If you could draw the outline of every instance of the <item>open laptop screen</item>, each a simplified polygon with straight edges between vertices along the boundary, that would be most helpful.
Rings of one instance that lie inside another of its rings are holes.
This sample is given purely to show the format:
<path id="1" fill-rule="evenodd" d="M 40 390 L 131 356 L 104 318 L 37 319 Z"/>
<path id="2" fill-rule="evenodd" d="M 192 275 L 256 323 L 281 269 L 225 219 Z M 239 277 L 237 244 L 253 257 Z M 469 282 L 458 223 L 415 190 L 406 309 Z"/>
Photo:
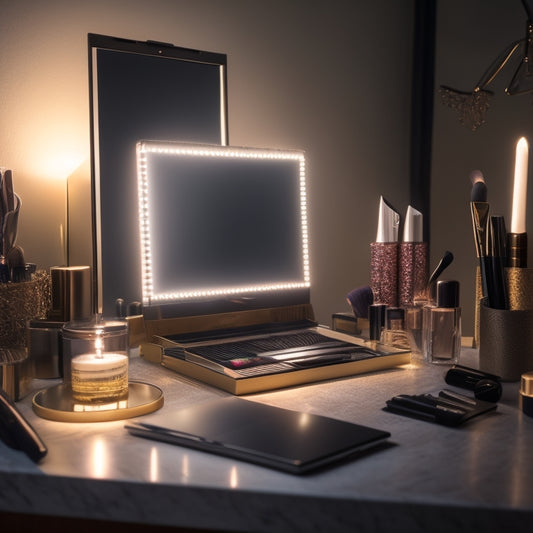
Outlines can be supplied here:
<path id="1" fill-rule="evenodd" d="M 305 181 L 305 159 L 303 153 L 296 151 L 284 151 L 144 141 L 137 145 L 140 211 L 141 245 L 143 257 L 143 305 L 148 306 L 157 304 L 244 298 L 253 300 L 274 294 L 288 294 L 302 290 L 307 293 L 310 286 Z"/>

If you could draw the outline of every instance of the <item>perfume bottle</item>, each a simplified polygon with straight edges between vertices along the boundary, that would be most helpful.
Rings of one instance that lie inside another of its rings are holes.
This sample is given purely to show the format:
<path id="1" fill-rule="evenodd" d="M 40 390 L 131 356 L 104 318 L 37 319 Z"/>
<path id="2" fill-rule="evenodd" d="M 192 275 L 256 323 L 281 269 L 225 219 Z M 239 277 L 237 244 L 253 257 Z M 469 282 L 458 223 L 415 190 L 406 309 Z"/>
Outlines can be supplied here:
<path id="1" fill-rule="evenodd" d="M 425 306 L 423 312 L 423 351 L 425 358 L 428 362 L 440 364 L 453 364 L 457 362 L 460 354 L 461 346 L 461 310 L 459 306 L 459 282 L 454 280 L 443 280 L 437 282 L 436 291 L 436 303 Z"/>
<path id="2" fill-rule="evenodd" d="M 381 342 L 387 345 L 403 349 L 410 349 L 411 345 L 405 327 L 405 312 L 403 308 L 393 307 L 389 307 L 386 311 L 386 324 L 381 335 Z"/>

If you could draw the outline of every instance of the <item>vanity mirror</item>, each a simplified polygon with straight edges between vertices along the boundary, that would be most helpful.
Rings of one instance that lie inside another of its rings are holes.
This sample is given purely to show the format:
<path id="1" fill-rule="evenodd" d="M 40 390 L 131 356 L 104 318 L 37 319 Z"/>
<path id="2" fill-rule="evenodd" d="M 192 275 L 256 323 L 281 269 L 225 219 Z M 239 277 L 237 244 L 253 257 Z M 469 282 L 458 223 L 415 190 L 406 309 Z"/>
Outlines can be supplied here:
<path id="1" fill-rule="evenodd" d="M 88 34 L 91 119 L 91 160 L 93 277 L 96 312 L 111 316 L 115 314 L 115 302 L 120 297 L 128 305 L 141 299 L 141 270 L 139 241 L 136 160 L 136 143 L 143 139 L 160 139 L 225 145 L 227 137 L 226 55 L 177 47 L 169 44 L 148 41 L 142 42 L 92 34 Z M 70 231 L 69 241 L 76 238 L 74 231 Z"/>
<path id="2" fill-rule="evenodd" d="M 143 141 L 137 147 L 139 182 L 140 215 L 144 317 L 157 313 L 171 316 L 205 314 L 308 303 L 310 286 L 305 177 L 305 160 L 303 152 L 178 143 Z"/>

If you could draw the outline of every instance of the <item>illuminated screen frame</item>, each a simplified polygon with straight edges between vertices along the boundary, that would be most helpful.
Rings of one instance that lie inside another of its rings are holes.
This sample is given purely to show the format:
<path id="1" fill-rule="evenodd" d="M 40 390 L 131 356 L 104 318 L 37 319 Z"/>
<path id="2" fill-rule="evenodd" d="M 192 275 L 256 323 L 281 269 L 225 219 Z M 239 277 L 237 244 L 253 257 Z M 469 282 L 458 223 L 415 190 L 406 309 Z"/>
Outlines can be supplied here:
<path id="1" fill-rule="evenodd" d="M 151 141 L 142 141 L 137 144 L 137 163 L 139 206 L 139 223 L 142 271 L 142 284 L 143 304 L 146 308 L 157 304 L 190 302 L 201 300 L 209 301 L 226 298 L 245 297 L 262 293 L 271 294 L 288 294 L 294 291 L 299 292 L 303 291 L 307 296 L 310 286 L 309 247 L 306 182 L 306 166 L 304 152 L 222 146 L 210 146 L 187 143 L 166 143 Z M 171 156 L 186 156 L 193 159 L 221 159 L 221 163 L 228 160 L 244 160 L 251 163 L 272 160 L 291 160 L 298 164 L 299 226 L 299 241 L 301 248 L 301 260 L 298 277 L 269 284 L 255 285 L 243 284 L 235 286 L 209 287 L 195 287 L 190 290 L 159 292 L 155 289 L 153 276 L 154 270 L 154 257 L 152 252 L 157 236 L 152 234 L 153 211 L 157 210 L 150 203 L 149 188 L 156 178 L 152 175 L 154 168 L 153 157 L 158 155 Z"/>

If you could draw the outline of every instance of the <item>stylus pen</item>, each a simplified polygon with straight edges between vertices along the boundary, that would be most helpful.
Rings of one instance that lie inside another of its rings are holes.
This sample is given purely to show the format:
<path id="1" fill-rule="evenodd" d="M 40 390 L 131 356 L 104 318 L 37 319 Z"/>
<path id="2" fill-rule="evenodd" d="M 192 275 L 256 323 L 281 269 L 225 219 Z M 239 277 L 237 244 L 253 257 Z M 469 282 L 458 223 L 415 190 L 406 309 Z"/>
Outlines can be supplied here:
<path id="1" fill-rule="evenodd" d="M 489 221 L 490 221 L 487 251 L 487 256 L 488 262 L 487 267 L 487 280 L 488 302 L 490 307 L 496 309 L 507 309 L 508 305 L 506 287 L 504 275 L 504 266 L 506 262 L 506 234 L 505 224 L 503 216 L 491 215 Z"/>

